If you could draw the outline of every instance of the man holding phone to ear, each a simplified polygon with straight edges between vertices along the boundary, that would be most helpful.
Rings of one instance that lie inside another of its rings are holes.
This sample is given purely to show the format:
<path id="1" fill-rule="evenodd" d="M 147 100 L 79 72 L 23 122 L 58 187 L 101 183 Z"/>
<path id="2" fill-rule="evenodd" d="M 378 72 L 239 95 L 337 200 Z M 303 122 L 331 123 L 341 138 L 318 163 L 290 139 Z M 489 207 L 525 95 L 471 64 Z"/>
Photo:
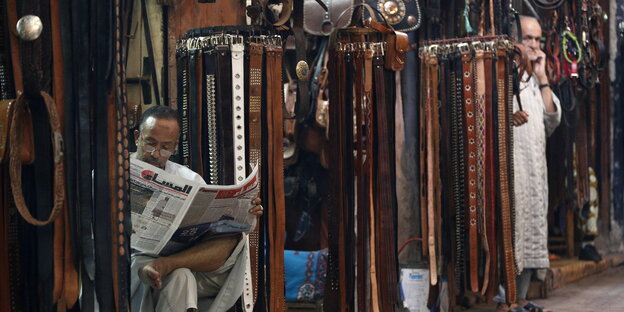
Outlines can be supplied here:
<path id="1" fill-rule="evenodd" d="M 548 237 L 547 223 L 548 203 L 548 189 L 546 155 L 546 139 L 560 123 L 561 111 L 559 100 L 552 91 L 546 72 L 546 56 L 540 45 L 542 30 L 538 20 L 528 16 L 521 16 L 523 52 L 527 54 L 533 68 L 532 75 L 526 73 L 521 77 L 519 98 L 514 98 L 514 114 L 512 115 L 514 148 L 514 178 L 516 218 L 515 231 L 515 255 L 518 268 L 521 273 L 517 278 L 517 295 L 518 305 L 529 311 L 542 311 L 534 304 L 526 301 L 526 295 L 532 278 L 543 279 L 549 264 L 547 241 Z M 506 311 L 508 307 L 499 310 Z"/>

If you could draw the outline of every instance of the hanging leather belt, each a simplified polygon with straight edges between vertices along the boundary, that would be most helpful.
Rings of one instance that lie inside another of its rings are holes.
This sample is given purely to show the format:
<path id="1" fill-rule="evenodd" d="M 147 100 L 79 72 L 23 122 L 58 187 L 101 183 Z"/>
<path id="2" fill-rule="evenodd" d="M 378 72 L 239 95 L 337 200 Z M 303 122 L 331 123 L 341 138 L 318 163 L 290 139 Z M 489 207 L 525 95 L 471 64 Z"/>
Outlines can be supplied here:
<path id="1" fill-rule="evenodd" d="M 502 237 L 503 241 L 502 246 L 503 255 L 502 264 L 505 276 L 506 299 L 508 303 L 513 303 L 516 299 L 515 271 L 513 247 L 513 228 L 511 212 L 511 200 L 509 187 L 510 183 L 509 174 L 510 169 L 509 162 L 509 149 L 508 138 L 510 134 L 508 130 L 508 120 L 507 112 L 509 104 L 508 101 L 508 94 L 509 90 L 507 84 L 508 79 L 507 74 L 507 50 L 503 47 L 498 47 L 497 52 L 497 76 L 496 74 L 498 97 L 497 117 L 498 129 L 498 160 L 499 196 L 500 218 Z"/>
<path id="2" fill-rule="evenodd" d="M 327 311 L 346 311 L 346 307 L 342 302 L 342 292 L 341 273 L 339 265 L 341 254 L 345 252 L 343 242 L 340 235 L 340 212 L 344 200 L 343 196 L 344 178 L 343 160 L 347 152 L 344 147 L 345 140 L 344 136 L 346 131 L 350 131 L 344 125 L 345 91 L 345 69 L 344 65 L 345 51 L 334 47 L 330 47 L 330 56 L 335 52 L 335 57 L 330 57 L 328 67 L 331 74 L 329 78 L 329 88 L 334 91 L 330 93 L 330 102 L 334 103 L 335 110 L 329 115 L 329 135 L 331 154 L 336 156 L 338 160 L 329 163 L 332 184 L 330 194 L 330 205 L 328 209 L 328 259 L 327 284 L 325 291 L 324 306 Z"/>
<path id="3" fill-rule="evenodd" d="M 233 37 L 234 42 L 230 45 L 231 49 L 232 75 L 232 116 L 233 132 L 232 136 L 233 142 L 234 183 L 241 183 L 246 177 L 245 126 L 244 101 L 245 90 L 244 89 L 244 48 L 242 35 Z"/>
<path id="4" fill-rule="evenodd" d="M 462 44 L 460 48 L 462 56 L 463 80 L 463 95 L 464 105 L 466 142 L 467 160 L 467 183 L 468 229 L 469 258 L 470 274 L 470 289 L 474 292 L 479 292 L 478 269 L 478 252 L 477 221 L 477 162 L 476 155 L 477 151 L 476 138 L 475 104 L 473 95 L 474 91 L 474 86 L 473 82 L 474 70 L 473 56 L 468 44 Z"/>
<path id="5" fill-rule="evenodd" d="M 177 53 L 176 61 L 177 65 L 178 80 L 178 84 L 177 88 L 178 92 L 178 106 L 181 131 L 180 129 L 181 134 L 179 147 L 180 151 L 180 163 L 187 167 L 191 167 L 190 158 L 190 137 L 188 120 L 189 98 L 189 73 L 188 69 L 189 63 L 189 51 L 183 50 Z"/>
<path id="6" fill-rule="evenodd" d="M 249 62 L 248 95 L 248 119 L 249 138 L 248 145 L 248 156 L 250 164 L 260 166 L 262 163 L 262 131 L 261 127 L 262 117 L 261 109 L 262 97 L 262 80 L 263 48 L 262 44 L 251 42 L 249 45 Z M 250 257 L 252 277 L 253 295 L 253 301 L 252 306 L 256 302 L 258 291 L 258 271 L 259 267 L 258 263 L 259 251 L 259 226 L 249 233 Z"/>
<path id="7" fill-rule="evenodd" d="M 497 246 L 496 217 L 496 171 L 495 166 L 496 162 L 495 141 L 496 134 L 494 131 L 493 116 L 494 108 L 497 104 L 496 99 L 496 81 L 494 78 L 496 70 L 495 63 L 493 63 L 493 45 L 486 45 L 486 49 L 484 53 L 484 63 L 486 88 L 485 99 L 485 134 L 486 138 L 485 147 L 485 175 L 486 179 L 485 190 L 485 207 L 486 221 L 485 228 L 487 235 L 487 243 L 489 247 L 489 259 L 491 268 L 489 272 L 488 284 L 487 291 L 487 298 L 493 297 L 497 286 L 489 287 L 489 285 L 499 285 L 498 278 Z"/>
<path id="8" fill-rule="evenodd" d="M 196 111 L 192 122 L 195 124 L 195 129 L 197 136 L 195 140 L 195 147 L 193 150 L 193 160 L 196 166 L 193 170 L 203 175 L 204 171 L 204 164 L 203 153 L 205 149 L 204 146 L 203 125 L 204 96 L 205 88 L 203 69 L 204 68 L 203 61 L 204 60 L 203 53 L 203 49 L 198 49 L 196 61 L 194 65 L 196 74 L 193 79 L 197 85 L 194 105 Z"/>
<path id="9" fill-rule="evenodd" d="M 343 107 L 343 125 L 345 130 L 343 140 L 343 145 L 345 152 L 341 158 L 342 166 L 343 192 L 344 200 L 340 208 L 340 221 L 338 229 L 339 239 L 342 245 L 338 263 L 339 270 L 340 290 L 341 294 L 340 298 L 342 307 L 349 307 L 352 303 L 352 287 L 351 280 L 353 269 L 351 252 L 348 252 L 352 246 L 350 241 L 353 227 L 352 221 L 352 210 L 355 205 L 354 200 L 354 190 L 355 188 L 353 176 L 354 172 L 353 155 L 352 153 L 355 147 L 353 143 L 354 124 L 353 123 L 354 109 L 353 105 L 359 101 L 354 93 L 354 86 L 361 82 L 361 77 L 355 73 L 355 49 L 352 44 L 347 50 L 344 57 L 345 69 L 344 89 L 345 95 Z"/>
<path id="10" fill-rule="evenodd" d="M 374 175 L 375 191 L 375 224 L 377 239 L 377 256 L 379 283 L 379 289 L 384 292 L 380 296 L 381 311 L 396 311 L 399 300 L 396 284 L 398 286 L 397 270 L 396 229 L 395 224 L 396 216 L 395 183 L 393 179 L 394 159 L 392 152 L 394 148 L 393 136 L 394 123 L 389 121 L 394 120 L 393 112 L 394 104 L 394 93 L 386 89 L 384 63 L 383 58 L 378 54 L 373 59 L 375 91 L 375 109 L 376 117 L 375 121 L 376 139 L 374 146 L 376 152 L 374 157 L 376 170 Z M 436 71 L 438 66 L 432 66 Z"/>
<path id="11" fill-rule="evenodd" d="M 355 173 L 357 181 L 355 190 L 357 195 L 356 205 L 357 225 L 357 237 L 356 241 L 357 257 L 357 306 L 363 310 L 367 310 L 368 301 L 366 300 L 369 266 L 365 265 L 368 252 L 367 246 L 368 232 L 367 216 L 369 208 L 369 204 L 368 200 L 369 196 L 368 192 L 363 190 L 368 190 L 368 167 L 363 166 L 367 156 L 365 146 L 365 138 L 369 138 L 369 132 L 365 122 L 364 109 L 364 105 L 367 105 L 364 98 L 367 90 L 369 95 L 371 90 L 366 88 L 365 84 L 370 81 L 372 77 L 372 54 L 369 58 L 365 58 L 365 51 L 362 49 L 358 49 L 355 54 L 355 75 L 361 79 L 356 78 L 355 87 L 355 116 L 356 126 L 354 127 L 356 138 L 356 150 Z M 366 68 L 367 64 L 371 66 L 370 68 Z M 367 69 L 371 70 L 367 73 Z"/>
<path id="12" fill-rule="evenodd" d="M 267 203 L 269 259 L 269 273 L 268 277 L 270 288 L 269 310 L 274 311 L 285 311 L 284 290 L 284 273 L 283 260 L 285 221 L 285 210 L 283 182 L 283 157 L 282 144 L 283 122 L 282 109 L 283 105 L 282 88 L 282 45 L 272 44 L 265 45 L 267 76 L 267 118 L 268 166 L 268 177 L 267 181 L 268 195 Z"/>
<path id="13" fill-rule="evenodd" d="M 216 108 L 216 63 L 216 53 L 213 46 L 207 46 L 203 52 L 204 98 L 203 96 L 204 106 L 202 110 L 203 119 L 202 124 L 202 137 L 207 145 L 203 150 L 203 158 L 204 172 L 203 176 L 208 184 L 219 184 L 219 165 L 217 139 L 218 135 L 217 131 Z"/>
<path id="14" fill-rule="evenodd" d="M 460 53 L 456 51 L 450 54 L 451 70 L 451 125 L 451 160 L 453 205 L 455 216 L 455 279 L 458 291 L 460 292 L 464 289 L 465 273 L 465 213 L 464 209 L 465 193 L 465 170 L 463 137 L 464 133 L 463 124 L 463 91 L 462 87 L 463 73 Z"/>
<path id="15" fill-rule="evenodd" d="M 216 104 L 217 118 L 217 143 L 218 147 L 217 150 L 219 162 L 219 184 L 226 185 L 234 184 L 234 156 L 233 137 L 232 110 L 232 71 L 230 50 L 228 45 L 216 45 L 217 61 L 217 100 Z"/>
<path id="16" fill-rule="evenodd" d="M 198 74 L 197 66 L 198 60 L 201 56 L 198 49 L 192 49 L 188 51 L 189 56 L 188 61 L 188 72 L 187 76 L 188 90 L 187 98 L 188 100 L 186 108 L 183 105 L 183 123 L 186 119 L 186 125 L 183 124 L 188 130 L 186 141 L 188 142 L 189 156 L 189 168 L 196 172 L 199 172 L 198 155 L 198 142 L 200 138 L 196 118 L 198 111 L 198 88 L 199 82 L 197 78 Z"/>
<path id="17" fill-rule="evenodd" d="M 475 50 L 476 69 L 474 78 L 476 83 L 475 94 L 476 135 L 477 157 L 477 200 L 478 228 L 481 246 L 484 252 L 483 277 L 483 281 L 481 292 L 483 295 L 488 287 L 490 264 L 490 254 L 486 230 L 486 212 L 485 208 L 486 202 L 486 186 L 487 176 L 485 175 L 486 133 L 486 105 L 489 104 L 485 102 L 486 86 L 487 82 L 485 72 L 484 53 L 484 44 L 480 42 L 472 45 Z"/>

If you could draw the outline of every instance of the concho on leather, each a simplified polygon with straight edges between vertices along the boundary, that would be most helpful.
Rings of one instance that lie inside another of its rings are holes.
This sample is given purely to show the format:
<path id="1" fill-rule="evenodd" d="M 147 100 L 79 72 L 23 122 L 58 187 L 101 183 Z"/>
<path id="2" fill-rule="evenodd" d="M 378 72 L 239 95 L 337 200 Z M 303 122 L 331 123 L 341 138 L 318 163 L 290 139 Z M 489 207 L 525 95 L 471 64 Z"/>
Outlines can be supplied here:
<path id="1" fill-rule="evenodd" d="M 327 36 L 336 28 L 344 28 L 348 26 L 351 20 L 350 18 L 353 10 L 353 0 L 304 0 L 304 18 L 303 25 L 304 31 L 310 34 L 320 36 Z M 321 1 L 327 6 L 328 10 L 326 12 L 318 2 Z"/>
<path id="2" fill-rule="evenodd" d="M 19 157 L 22 164 L 30 164 L 34 162 L 35 158 L 34 147 L 33 128 L 31 115 L 28 107 L 24 106 L 24 110 L 21 114 L 20 128 L 21 134 L 20 133 L 21 140 Z M 10 100 L 0 100 L 0 163 L 4 163 L 8 162 L 9 138 L 9 133 L 14 113 L 15 101 L 17 100 L 12 99 Z"/>
<path id="3" fill-rule="evenodd" d="M 366 0 L 366 3 L 376 9 L 377 14 L 381 15 L 395 30 L 407 32 L 416 30 L 420 27 L 422 18 L 421 9 L 418 0 Z M 366 19 L 370 17 L 370 13 L 367 15 L 363 13 L 363 18 Z"/>

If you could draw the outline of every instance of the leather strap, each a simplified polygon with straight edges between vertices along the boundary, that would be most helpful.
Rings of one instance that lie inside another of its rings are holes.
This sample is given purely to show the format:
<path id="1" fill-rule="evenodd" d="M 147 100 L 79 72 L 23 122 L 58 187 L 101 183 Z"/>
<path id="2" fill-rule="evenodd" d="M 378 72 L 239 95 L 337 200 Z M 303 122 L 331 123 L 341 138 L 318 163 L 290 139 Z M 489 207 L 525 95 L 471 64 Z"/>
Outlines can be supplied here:
<path id="1" fill-rule="evenodd" d="M 497 131 L 498 145 L 498 168 L 499 202 L 500 208 L 499 212 L 500 216 L 502 243 L 502 266 L 504 273 L 504 278 L 506 293 L 506 301 L 513 304 L 516 300 L 515 267 L 513 245 L 513 231 L 511 211 L 511 200 L 509 186 L 510 185 L 509 172 L 510 168 L 509 163 L 509 150 L 508 139 L 510 135 L 508 131 L 508 120 L 507 112 L 509 104 L 508 101 L 508 92 L 510 92 L 507 85 L 507 51 L 502 47 L 497 48 L 497 76 L 496 74 L 498 97 L 497 119 L 498 127 Z"/>
<path id="2" fill-rule="evenodd" d="M 25 106 L 23 94 L 19 94 L 14 104 L 15 105 L 13 118 L 11 122 L 10 139 L 10 158 L 9 167 L 11 179 L 11 187 L 16 206 L 18 211 L 25 221 L 33 225 L 40 226 L 44 226 L 55 220 L 61 212 L 65 195 L 63 155 L 63 142 L 60 122 L 54 101 L 51 96 L 44 91 L 40 91 L 49 115 L 50 126 L 53 132 L 52 143 L 54 149 L 53 153 L 54 161 L 54 204 L 51 212 L 48 218 L 44 222 L 33 217 L 27 207 L 22 192 L 21 161 L 19 155 L 21 141 L 19 128 L 21 116 L 24 112 Z"/>
<path id="3" fill-rule="evenodd" d="M 482 45 L 478 44 L 475 48 L 476 69 L 474 78 L 476 82 L 475 95 L 476 135 L 477 157 L 477 202 L 478 224 L 478 230 L 480 238 L 480 244 L 484 253 L 483 257 L 485 261 L 483 265 L 484 270 L 483 275 L 483 282 L 481 292 L 484 295 L 489 283 L 490 260 L 489 247 L 486 230 L 486 212 L 485 208 L 486 194 L 486 182 L 487 176 L 485 175 L 486 132 L 486 106 L 485 97 L 487 81 L 485 75 L 484 51 Z"/>
<path id="4" fill-rule="evenodd" d="M 232 74 L 232 116 L 233 132 L 232 136 L 233 140 L 234 183 L 240 183 L 246 178 L 245 125 L 244 100 L 245 89 L 244 78 L 245 80 L 244 69 L 244 46 L 242 42 L 242 35 L 234 37 L 237 42 L 230 45 L 231 50 Z"/>
<path id="5" fill-rule="evenodd" d="M 427 72 L 426 106 L 426 140 L 427 144 L 426 153 L 427 190 L 426 192 L 427 218 L 428 222 L 427 241 L 429 255 L 430 281 L 431 285 L 436 285 L 438 276 L 437 258 L 436 254 L 435 215 L 436 207 L 437 203 L 435 199 L 435 189 L 437 182 L 435 179 L 435 173 L 437 170 L 435 161 L 436 159 L 436 146 L 435 138 L 437 135 L 434 128 L 438 122 L 435 120 L 437 107 L 438 69 L 437 57 L 434 53 L 426 56 L 425 60 Z"/>
<path id="6" fill-rule="evenodd" d="M 485 147 L 485 168 L 484 173 L 486 178 L 485 189 L 485 208 L 486 220 L 485 227 L 487 235 L 487 242 L 489 247 L 489 259 L 491 268 L 489 274 L 488 285 L 499 285 L 498 276 L 498 261 L 497 257 L 498 243 L 496 228 L 498 223 L 496 219 L 496 171 L 495 167 L 496 161 L 495 143 L 496 134 L 494 130 L 493 109 L 496 105 L 496 84 L 495 77 L 496 69 L 493 60 L 493 47 L 487 48 L 484 54 L 485 82 L 486 84 L 485 103 L 485 134 L 486 138 Z M 493 297 L 497 287 L 488 286 L 487 291 L 487 297 Z"/>
<path id="7" fill-rule="evenodd" d="M 467 186 L 468 228 L 469 261 L 470 273 L 470 289 L 474 292 L 479 292 L 478 267 L 477 208 L 477 162 L 476 155 L 477 151 L 475 126 L 476 128 L 474 96 L 474 75 L 473 56 L 469 47 L 465 46 L 465 48 L 462 52 L 463 82 L 463 92 L 465 124 L 465 130 L 467 141 L 466 146 L 467 156 Z"/>
<path id="8" fill-rule="evenodd" d="M 203 73 L 205 81 L 204 92 L 204 98 L 205 106 L 203 110 L 205 117 L 203 123 L 203 136 L 205 141 L 204 156 L 204 178 L 208 184 L 218 184 L 219 178 L 219 168 L 218 147 L 217 143 L 218 139 L 216 114 L 216 95 L 217 91 L 216 70 L 216 53 L 213 46 L 205 48 L 203 55 L 204 58 L 203 63 Z"/>
<path id="9" fill-rule="evenodd" d="M 230 50 L 228 45 L 216 45 L 217 59 L 217 100 L 216 105 L 217 129 L 218 137 L 217 135 L 218 148 L 217 150 L 219 162 L 219 184 L 228 185 L 234 184 L 234 146 L 229 142 L 233 142 L 232 105 L 232 71 Z"/>
<path id="10" fill-rule="evenodd" d="M 267 126 L 268 158 L 267 163 L 269 175 L 267 182 L 269 197 L 267 201 L 267 206 L 269 258 L 268 277 L 270 288 L 269 310 L 274 311 L 285 311 L 284 290 L 284 254 L 285 210 L 283 182 L 283 159 L 282 142 L 283 122 L 282 109 L 283 105 L 282 88 L 282 47 L 274 44 L 265 45 L 267 88 Z"/>
<path id="11" fill-rule="evenodd" d="M 188 129 L 188 135 L 185 140 L 188 144 L 189 154 L 188 161 L 189 168 L 196 172 L 199 172 L 199 161 L 198 156 L 199 152 L 198 148 L 199 134 L 197 121 L 196 119 L 198 115 L 198 104 L 199 100 L 198 95 L 198 88 L 200 84 L 200 80 L 197 79 L 198 73 L 197 63 L 200 57 L 201 59 L 200 50 L 196 49 L 189 50 L 187 82 L 188 83 L 187 106 L 183 109 L 182 114 L 183 122 L 185 122 Z"/>
<path id="12" fill-rule="evenodd" d="M 249 140 L 248 142 L 249 164 L 261 166 L 262 162 L 262 131 L 261 127 L 262 117 L 261 109 L 262 99 L 262 80 L 263 72 L 262 68 L 263 52 L 263 48 L 262 44 L 251 42 L 249 45 L 249 80 L 248 90 L 249 94 L 248 99 L 248 122 Z M 252 306 L 257 301 L 258 287 L 258 273 L 259 267 L 258 263 L 259 251 L 259 235 L 258 230 L 259 226 L 249 233 L 253 294 L 253 301 Z"/>
<path id="13" fill-rule="evenodd" d="M 195 108 L 195 113 L 193 121 L 195 125 L 195 132 L 197 136 L 195 143 L 193 158 L 195 163 L 194 171 L 203 175 L 205 171 L 204 166 L 204 157 L 203 159 L 204 151 L 208 149 L 204 147 L 204 142 L 203 138 L 204 128 L 203 120 L 204 114 L 203 110 L 205 106 L 204 103 L 205 85 L 204 75 L 203 71 L 204 67 L 203 63 L 204 59 L 203 54 L 204 53 L 203 49 L 198 49 L 196 61 L 193 65 L 195 68 L 195 77 L 193 78 L 196 84 L 195 101 L 193 105 Z"/>
<path id="14" fill-rule="evenodd" d="M 381 292 L 379 298 L 382 311 L 397 311 L 399 299 L 396 285 L 398 285 L 397 268 L 396 229 L 395 225 L 396 215 L 396 206 L 393 174 L 394 168 L 394 158 L 392 152 L 394 148 L 393 136 L 394 123 L 389 121 L 394 120 L 393 109 L 394 105 L 392 88 L 386 89 L 384 65 L 384 61 L 380 55 L 376 55 L 373 59 L 375 91 L 375 134 L 377 139 L 374 143 L 375 172 L 374 179 L 375 183 L 374 194 L 376 211 L 375 222 L 377 244 L 377 251 L 379 286 Z M 437 63 L 430 67 L 437 73 Z M 437 96 L 437 93 L 432 96 Z"/>
<path id="15" fill-rule="evenodd" d="M 180 125 L 181 128 L 180 133 L 181 133 L 179 146 L 180 162 L 183 165 L 190 168 L 191 165 L 190 160 L 190 145 L 189 112 L 189 53 L 187 50 L 178 51 L 176 58 L 178 78 L 178 84 L 177 88 L 178 96 L 178 106 Z"/>

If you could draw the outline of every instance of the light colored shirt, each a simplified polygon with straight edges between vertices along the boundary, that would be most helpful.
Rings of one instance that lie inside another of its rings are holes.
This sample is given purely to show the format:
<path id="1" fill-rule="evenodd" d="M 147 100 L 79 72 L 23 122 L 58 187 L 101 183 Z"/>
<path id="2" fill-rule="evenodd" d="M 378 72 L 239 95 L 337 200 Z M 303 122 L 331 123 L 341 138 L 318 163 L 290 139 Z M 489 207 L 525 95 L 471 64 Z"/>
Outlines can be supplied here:
<path id="1" fill-rule="evenodd" d="M 556 108 L 556 112 L 546 112 L 538 82 L 535 77 L 531 77 L 528 81 L 520 83 L 520 97 L 523 110 L 529 114 L 528 122 L 518 127 L 513 127 L 513 145 L 515 208 L 515 255 L 517 264 L 520 271 L 524 268 L 545 268 L 549 267 L 547 240 L 548 236 L 547 222 L 548 204 L 548 189 L 546 155 L 546 138 L 551 135 L 559 124 L 561 119 L 561 106 L 558 98 L 553 94 L 553 102 Z M 514 96 L 514 113 L 520 109 L 517 100 Z M 526 72 L 522 80 L 526 81 L 528 77 Z"/>

